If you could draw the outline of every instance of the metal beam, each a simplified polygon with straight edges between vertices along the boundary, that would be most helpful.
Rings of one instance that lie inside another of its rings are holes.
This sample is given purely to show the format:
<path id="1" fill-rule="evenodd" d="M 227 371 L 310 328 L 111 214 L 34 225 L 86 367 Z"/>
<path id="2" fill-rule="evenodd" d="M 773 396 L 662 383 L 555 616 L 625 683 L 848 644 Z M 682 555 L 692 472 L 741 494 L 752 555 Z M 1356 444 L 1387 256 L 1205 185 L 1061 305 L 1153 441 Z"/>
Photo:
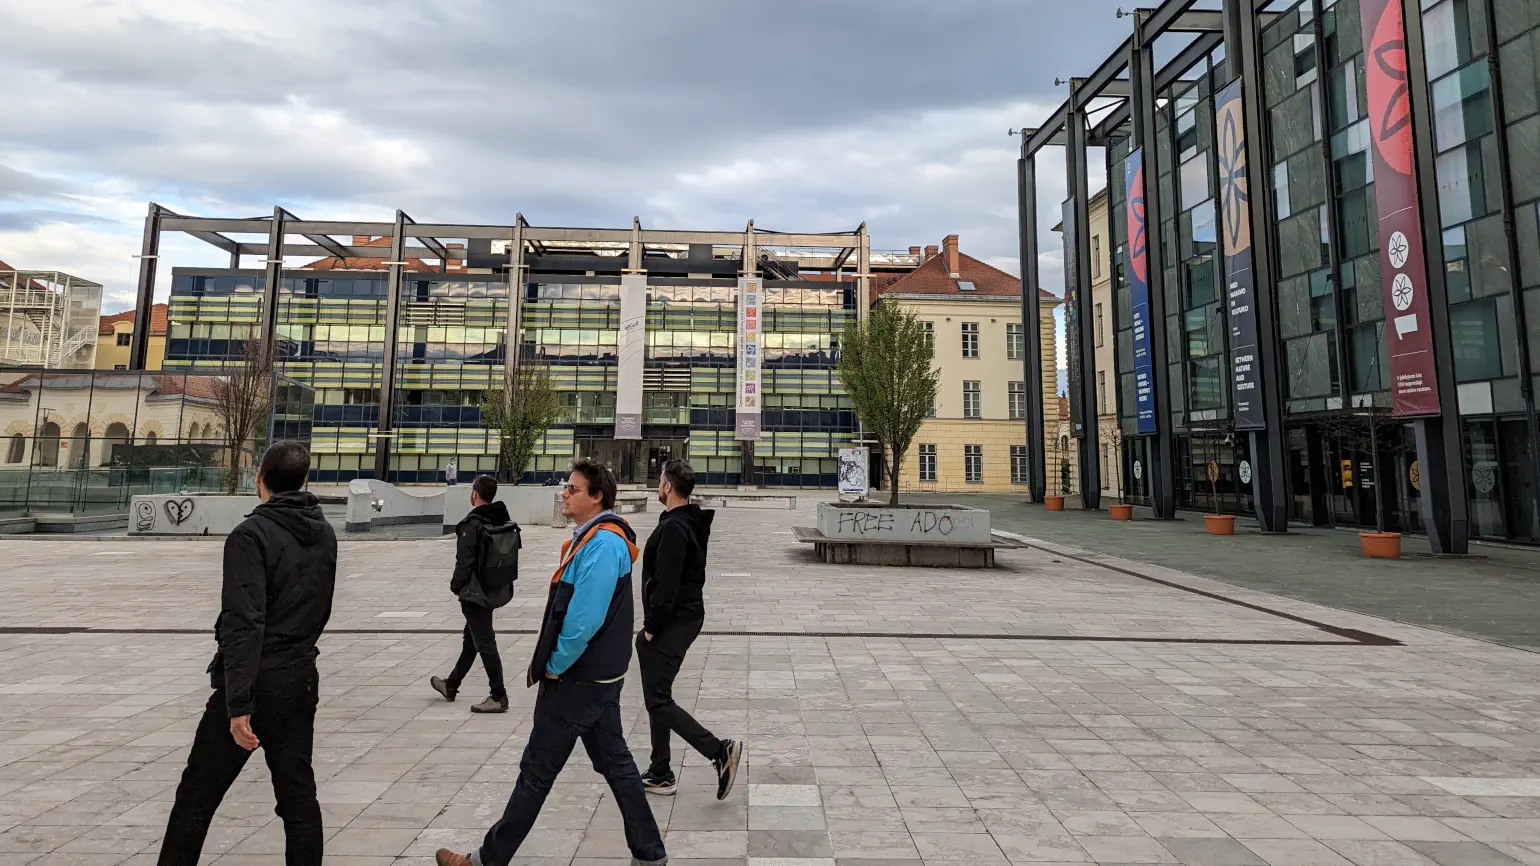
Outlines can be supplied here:
<path id="1" fill-rule="evenodd" d="M 273 217 L 269 227 L 269 240 L 264 259 L 265 283 L 264 281 L 260 339 L 265 351 L 274 351 L 283 259 L 283 243 L 286 221 L 286 212 L 280 207 L 275 207 Z"/>
<path id="2" fill-rule="evenodd" d="M 1064 144 L 1062 139 L 1056 142 L 1051 139 L 1062 135 L 1069 108 L 1067 101 L 1048 116 L 1036 130 L 1024 131 L 1023 153 L 1027 157 L 1032 157 L 1044 147 L 1050 144 Z"/>
<path id="3" fill-rule="evenodd" d="M 1175 452 L 1171 413 L 1172 397 L 1167 336 L 1168 325 L 1165 298 L 1164 251 L 1160 242 L 1163 214 L 1154 178 L 1158 178 L 1162 167 L 1158 163 L 1156 111 L 1157 106 L 1153 49 L 1139 42 L 1130 50 L 1129 69 L 1135 92 L 1131 102 L 1133 145 L 1143 149 L 1145 161 L 1145 189 L 1127 192 L 1129 199 L 1141 194 L 1145 203 L 1147 266 L 1149 285 L 1149 326 L 1152 330 L 1151 343 L 1154 400 L 1156 409 L 1156 433 L 1142 440 L 1148 465 L 1150 503 L 1157 519 L 1173 519 L 1176 511 L 1175 476 Z M 1144 32 L 1143 14 L 1135 13 L 1135 31 Z"/>
<path id="4" fill-rule="evenodd" d="M 1223 13 L 1217 10 L 1189 10 L 1178 15 L 1162 32 L 1169 33 L 1209 33 L 1223 31 Z"/>
<path id="5" fill-rule="evenodd" d="M 1155 90 L 1157 94 L 1176 84 L 1184 83 L 1182 76 L 1224 42 L 1222 34 L 1210 32 L 1199 36 L 1190 43 L 1155 73 Z M 1105 144 L 1118 127 L 1129 120 L 1131 113 L 1131 102 L 1126 102 L 1111 110 L 1091 131 L 1089 140 L 1093 144 Z M 1198 79 L 1191 79 L 1184 82 L 1196 85 Z M 1134 86 L 1130 80 L 1130 94 Z M 1061 139 L 1050 143 L 1063 143 Z"/>
<path id="6" fill-rule="evenodd" d="M 1161 34 L 1165 32 L 1192 7 L 1194 0 L 1168 0 L 1155 9 L 1139 9 L 1134 12 L 1135 28 L 1135 39 L 1141 46 L 1150 46 Z"/>
<path id="7" fill-rule="evenodd" d="M 336 257 L 338 249 L 346 258 L 361 258 L 376 259 L 384 257 L 389 247 L 369 246 L 349 246 L 339 245 L 334 249 L 311 244 L 283 243 L 282 256 L 295 256 Z M 269 243 L 245 242 L 238 245 L 241 255 L 267 255 Z M 434 258 L 439 256 L 435 250 L 426 247 L 406 246 L 403 253 L 407 258 Z M 464 261 L 467 257 L 467 250 L 447 250 L 449 261 Z M 285 231 L 290 234 L 292 224 L 285 222 Z"/>
<path id="8" fill-rule="evenodd" d="M 1123 74 L 1127 66 L 1127 51 L 1131 43 L 1131 36 L 1103 60 L 1097 69 L 1084 79 L 1072 79 L 1070 97 L 1066 104 L 1071 112 L 1084 110 L 1092 100 L 1097 98 Z M 1066 113 L 1066 123 L 1071 119 Z M 1081 82 L 1077 88 L 1075 81 Z M 1108 94 L 1114 96 L 1119 94 Z"/>
<path id="9" fill-rule="evenodd" d="M 512 235 L 507 279 L 509 292 L 506 321 L 505 352 L 505 393 L 511 395 L 517 375 L 518 368 L 522 361 L 521 311 L 524 294 L 524 237 L 525 224 L 521 213 L 516 215 Z M 515 484 L 520 479 L 511 479 Z"/>
<path id="10" fill-rule="evenodd" d="M 1071 113 L 1067 129 L 1069 143 L 1066 149 L 1067 188 L 1072 200 L 1072 217 L 1075 223 L 1074 244 L 1066 253 L 1075 256 L 1074 285 L 1065 287 L 1073 294 L 1075 323 L 1065 323 L 1078 329 L 1079 357 L 1068 359 L 1071 364 L 1078 363 L 1079 394 L 1071 394 L 1072 401 L 1078 402 L 1082 427 L 1078 441 L 1081 506 L 1089 511 L 1100 508 L 1100 432 L 1097 418 L 1095 336 L 1091 280 L 1088 172 L 1086 162 L 1086 134 L 1084 108 Z M 1084 104 L 1078 97 L 1085 82 L 1076 80 L 1071 83 L 1073 102 Z M 1072 302 L 1067 293 L 1066 303 Z"/>
<path id="11" fill-rule="evenodd" d="M 328 235 L 313 232 L 303 234 L 304 237 L 323 249 L 327 251 L 328 255 L 339 258 L 346 258 L 348 254 L 345 248 L 333 238 Z M 278 206 L 275 210 L 275 214 L 281 214 L 283 220 L 289 222 L 300 222 L 299 217 L 286 209 Z"/>
<path id="12" fill-rule="evenodd" d="M 139 265 L 135 311 L 135 325 L 131 337 L 128 370 L 143 371 L 146 367 L 151 328 L 153 301 L 159 253 L 159 243 L 163 220 L 168 212 L 156 203 L 149 203 L 145 223 Z"/>
<path id="13" fill-rule="evenodd" d="M 1018 204 L 1019 238 L 1022 282 L 1022 316 L 1024 343 L 1024 378 L 1027 404 L 1026 433 L 1028 468 L 1029 499 L 1033 502 L 1042 502 L 1047 494 L 1047 478 L 1045 458 L 1045 395 L 1044 391 L 1041 326 L 1040 281 L 1038 263 L 1038 239 L 1036 178 L 1034 157 L 1025 152 L 1025 139 L 1023 156 L 1018 160 Z"/>
<path id="14" fill-rule="evenodd" d="M 374 478 L 388 482 L 394 434 L 394 411 L 396 400 L 395 388 L 402 294 L 406 227 L 412 220 L 402 211 L 397 209 L 395 222 L 393 226 L 386 309 L 385 335 L 378 416 L 376 426 L 376 454 Z"/>

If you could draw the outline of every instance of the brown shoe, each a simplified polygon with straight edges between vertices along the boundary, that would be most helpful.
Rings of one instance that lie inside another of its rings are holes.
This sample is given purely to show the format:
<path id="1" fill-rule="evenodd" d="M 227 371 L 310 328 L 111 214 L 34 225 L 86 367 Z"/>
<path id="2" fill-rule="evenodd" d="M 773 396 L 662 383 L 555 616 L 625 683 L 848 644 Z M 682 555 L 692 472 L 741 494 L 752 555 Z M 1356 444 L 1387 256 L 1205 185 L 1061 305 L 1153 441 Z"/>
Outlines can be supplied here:
<path id="1" fill-rule="evenodd" d="M 463 855 L 444 849 L 439 849 L 436 853 L 436 862 L 437 866 L 472 866 L 472 860 L 467 856 Z"/>
<path id="2" fill-rule="evenodd" d="M 500 699 L 489 697 L 482 702 L 472 706 L 469 710 L 473 713 L 506 713 L 509 707 L 508 699 Z"/>

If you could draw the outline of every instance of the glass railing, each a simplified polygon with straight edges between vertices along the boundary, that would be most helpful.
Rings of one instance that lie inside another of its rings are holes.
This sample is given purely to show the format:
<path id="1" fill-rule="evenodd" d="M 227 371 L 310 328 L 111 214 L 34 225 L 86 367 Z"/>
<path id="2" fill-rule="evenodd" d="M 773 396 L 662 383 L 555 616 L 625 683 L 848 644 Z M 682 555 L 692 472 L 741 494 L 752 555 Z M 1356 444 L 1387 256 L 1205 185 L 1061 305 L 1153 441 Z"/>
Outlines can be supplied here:
<path id="1" fill-rule="evenodd" d="M 226 493 L 225 469 L 217 467 L 187 467 L 75 470 L 35 467 L 30 469 L 0 469 L 0 517 L 30 514 L 75 513 L 84 514 L 126 512 L 133 496 L 163 493 Z M 249 494 L 255 491 L 255 470 L 242 469 L 236 492 Z"/>

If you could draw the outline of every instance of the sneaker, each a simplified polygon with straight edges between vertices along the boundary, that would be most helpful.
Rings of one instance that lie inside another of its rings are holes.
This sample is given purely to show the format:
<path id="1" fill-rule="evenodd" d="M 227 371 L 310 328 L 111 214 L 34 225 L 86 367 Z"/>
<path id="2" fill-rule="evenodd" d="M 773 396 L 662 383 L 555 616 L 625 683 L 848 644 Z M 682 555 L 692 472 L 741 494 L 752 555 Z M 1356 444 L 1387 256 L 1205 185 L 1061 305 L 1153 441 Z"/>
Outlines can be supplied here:
<path id="1" fill-rule="evenodd" d="M 457 688 L 449 685 L 447 681 L 440 677 L 434 676 L 430 678 L 430 686 L 437 692 L 447 701 L 454 702 L 457 695 Z"/>
<path id="2" fill-rule="evenodd" d="M 440 849 L 436 852 L 435 859 L 437 866 L 472 866 L 472 860 L 467 856 L 458 854 L 447 849 Z"/>
<path id="3" fill-rule="evenodd" d="M 631 860 L 632 866 L 666 866 L 668 859 L 666 856 L 661 859 L 652 861 L 643 861 L 633 856 Z"/>
<path id="4" fill-rule="evenodd" d="M 649 769 L 642 777 L 645 789 L 648 793 L 667 796 L 675 794 L 677 790 L 677 780 L 672 771 L 661 773 Z"/>
<path id="5" fill-rule="evenodd" d="M 490 697 L 470 708 L 472 713 L 506 713 L 509 707 L 509 703 L 507 698 L 500 699 Z"/>
<path id="6" fill-rule="evenodd" d="M 734 784 L 742 752 L 742 743 L 734 740 L 724 740 L 720 755 L 712 761 L 717 773 L 718 781 L 717 800 L 724 800 L 729 794 Z"/>

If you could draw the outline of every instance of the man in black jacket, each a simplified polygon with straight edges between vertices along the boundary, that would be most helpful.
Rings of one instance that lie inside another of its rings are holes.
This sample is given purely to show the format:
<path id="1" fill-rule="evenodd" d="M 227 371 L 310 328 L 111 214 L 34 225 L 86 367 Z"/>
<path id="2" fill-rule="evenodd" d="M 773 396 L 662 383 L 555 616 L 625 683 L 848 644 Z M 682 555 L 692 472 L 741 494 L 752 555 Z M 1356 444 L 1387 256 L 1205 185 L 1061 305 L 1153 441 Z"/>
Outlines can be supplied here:
<path id="1" fill-rule="evenodd" d="M 485 584 L 481 556 L 487 527 L 502 527 L 512 522 L 505 504 L 495 500 L 498 484 L 492 476 L 480 475 L 472 484 L 471 498 L 472 510 L 456 527 L 456 559 L 449 589 L 459 598 L 466 622 L 461 654 L 448 678 L 431 677 L 430 686 L 448 701 L 454 701 L 461 685 L 479 653 L 489 681 L 490 697 L 470 708 L 472 713 L 505 713 L 509 705 L 493 623 L 493 611 L 512 600 L 514 575 L 500 575 L 489 587 Z"/>
<path id="2" fill-rule="evenodd" d="M 643 555 L 643 582 L 644 626 L 636 641 L 644 701 L 649 714 L 652 744 L 651 766 L 642 779 L 649 792 L 668 795 L 677 791 L 677 780 L 670 767 L 671 733 L 676 733 L 713 764 L 717 778 L 717 800 L 725 799 L 733 786 L 742 751 L 739 741 L 717 738 L 674 701 L 671 689 L 687 652 L 702 629 L 705 612 L 703 594 L 708 543 L 714 512 L 688 502 L 696 481 L 691 465 L 676 459 L 663 468 L 657 495 L 666 510 L 645 544 Z"/>
<path id="3" fill-rule="evenodd" d="M 263 747 L 285 833 L 287 866 L 318 866 L 322 863 L 324 835 L 312 764 L 314 722 L 318 700 L 317 642 L 331 614 L 337 559 L 337 540 L 315 497 L 302 490 L 308 474 L 309 452 L 299 441 L 279 441 L 265 452 L 255 480 L 261 503 L 229 536 L 224 544 L 222 608 L 214 630 L 218 649 L 209 667 L 213 691 L 199 725 L 176 795 L 159 858 L 159 866 L 196 866 L 215 811 L 254 749 Z"/>

